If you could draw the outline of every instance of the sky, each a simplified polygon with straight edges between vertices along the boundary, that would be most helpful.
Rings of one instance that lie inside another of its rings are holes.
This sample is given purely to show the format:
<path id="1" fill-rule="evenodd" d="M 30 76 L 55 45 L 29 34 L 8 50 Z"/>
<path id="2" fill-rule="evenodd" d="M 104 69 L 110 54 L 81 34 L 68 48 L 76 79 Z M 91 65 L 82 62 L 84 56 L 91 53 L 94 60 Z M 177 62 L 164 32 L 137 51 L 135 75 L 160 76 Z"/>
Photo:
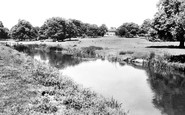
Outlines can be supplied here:
<path id="1" fill-rule="evenodd" d="M 109 28 L 112 27 L 118 27 L 124 23 L 127 22 L 132 22 L 136 23 L 140 25 L 146 19 L 152 19 L 157 10 L 156 4 L 157 4 L 159 0 L 0 0 L 0 22 L 1 20 L 6 28 L 7 26 L 10 30 L 12 26 L 13 26 L 17 24 L 19 19 L 24 19 L 28 21 L 34 26 L 42 26 L 46 20 L 52 17 L 61 17 L 67 19 L 75 19 L 80 20 L 85 23 L 96 24 L 100 26 L 102 24 L 106 24 Z"/>

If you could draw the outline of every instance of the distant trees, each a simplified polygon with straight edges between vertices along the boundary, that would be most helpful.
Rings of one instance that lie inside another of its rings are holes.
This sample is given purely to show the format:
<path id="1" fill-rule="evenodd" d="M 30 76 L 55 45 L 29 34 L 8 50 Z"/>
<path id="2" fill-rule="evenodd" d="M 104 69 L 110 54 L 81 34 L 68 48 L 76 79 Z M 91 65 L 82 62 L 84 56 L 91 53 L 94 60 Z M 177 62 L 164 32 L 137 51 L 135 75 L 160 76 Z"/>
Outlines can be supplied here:
<path id="1" fill-rule="evenodd" d="M 106 33 L 108 30 L 107 26 L 104 24 L 102 24 L 99 28 L 98 32 L 99 36 L 102 36 L 103 37 Z"/>
<path id="2" fill-rule="evenodd" d="M 5 39 L 9 38 L 9 32 L 8 28 L 5 28 L 1 20 L 0 23 L 0 39 Z"/>
<path id="3" fill-rule="evenodd" d="M 3 26 L 2 22 L 0 22 L 0 38 L 8 38 L 8 36 L 9 34 L 11 38 L 19 40 L 27 40 L 46 39 L 52 39 L 55 41 L 63 41 L 68 38 L 71 39 L 71 38 L 80 37 L 93 37 L 95 38 L 100 36 L 104 36 L 105 34 L 108 30 L 106 25 L 104 24 L 103 24 L 100 26 L 93 24 L 84 23 L 78 20 L 72 19 L 67 20 L 63 18 L 59 17 L 52 17 L 54 18 L 47 19 L 41 27 L 33 27 L 30 22 L 29 22 L 25 20 L 19 20 L 17 24 L 11 28 L 10 33 L 8 29 Z"/>
<path id="4" fill-rule="evenodd" d="M 40 28 L 39 32 L 40 36 L 43 36 L 41 37 L 45 39 L 50 38 L 55 39 L 61 41 L 62 41 L 66 38 L 67 34 L 67 23 L 65 19 L 57 17 L 53 18 L 51 18 L 45 21 L 44 23 Z"/>
<path id="5" fill-rule="evenodd" d="M 142 36 L 148 36 L 148 35 L 151 30 L 150 31 L 151 28 L 152 20 L 148 19 L 145 19 L 140 27 L 139 35 L 140 34 Z"/>
<path id="6" fill-rule="evenodd" d="M 75 29 L 76 35 L 75 33 L 76 37 L 80 37 L 85 33 L 84 28 L 84 23 L 78 20 L 74 19 L 70 19 L 70 21 L 75 25 Z"/>
<path id="7" fill-rule="evenodd" d="M 98 33 L 99 29 L 97 25 L 96 24 L 90 25 L 91 24 L 86 24 L 87 27 L 85 28 L 87 29 L 85 34 L 90 37 L 95 37 L 93 38 L 98 37 Z"/>
<path id="8" fill-rule="evenodd" d="M 159 9 L 155 16 L 153 20 L 152 27 L 156 32 L 157 38 L 165 40 L 176 40 L 180 41 L 179 47 L 184 47 L 185 33 L 185 1 L 183 0 L 160 0 L 159 4 L 158 5 L 158 9 Z"/>
<path id="9" fill-rule="evenodd" d="M 18 23 L 19 24 L 17 24 L 11 28 L 10 33 L 10 34 L 13 39 L 24 40 L 32 40 L 37 38 L 38 34 L 37 30 L 35 30 L 37 29 L 33 27 L 28 21 L 24 20 L 19 20 Z"/>
<path id="10" fill-rule="evenodd" d="M 127 38 L 136 37 L 138 35 L 139 31 L 139 25 L 138 25 L 134 23 L 124 23 L 119 27 L 118 28 L 116 32 L 117 35 L 123 37 L 129 37 Z"/>
<path id="11" fill-rule="evenodd" d="M 97 25 L 93 24 L 84 23 L 78 20 L 72 19 L 67 20 L 63 18 L 58 17 L 55 17 L 48 19 L 41 27 L 39 31 L 40 37 L 40 38 L 45 39 L 49 38 L 54 39 L 58 41 L 63 41 L 68 38 L 79 37 L 87 36 L 90 37 L 95 37 L 102 36 L 106 33 L 107 29 L 106 25 L 103 25 L 99 27 Z"/>

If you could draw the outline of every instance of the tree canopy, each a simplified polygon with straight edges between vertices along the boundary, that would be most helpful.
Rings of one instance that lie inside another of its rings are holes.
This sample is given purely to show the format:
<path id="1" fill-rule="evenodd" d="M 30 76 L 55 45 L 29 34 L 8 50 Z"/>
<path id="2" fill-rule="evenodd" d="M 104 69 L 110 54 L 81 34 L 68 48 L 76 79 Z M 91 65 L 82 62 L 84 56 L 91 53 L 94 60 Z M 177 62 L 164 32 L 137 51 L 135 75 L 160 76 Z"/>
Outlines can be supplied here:
<path id="1" fill-rule="evenodd" d="M 40 38 L 47 39 L 47 38 L 56 39 L 58 41 L 63 41 L 67 38 L 79 37 L 83 37 L 84 35 L 90 37 L 95 37 L 102 36 L 106 33 L 107 29 L 106 25 L 105 24 L 99 27 L 97 25 L 93 24 L 84 23 L 78 20 L 72 19 L 67 20 L 63 18 L 59 17 L 54 17 L 47 20 L 46 21 L 41 27 L 39 31 L 40 37 Z"/>
<path id="2" fill-rule="evenodd" d="M 1 20 L 0 23 L 0 39 L 5 39 L 9 38 L 9 32 L 8 28 L 5 28 Z"/>
<path id="3" fill-rule="evenodd" d="M 151 26 L 152 20 L 149 19 L 145 19 L 140 27 L 140 29 L 139 34 L 143 36 L 147 36 L 148 35 L 151 28 Z"/>
<path id="4" fill-rule="evenodd" d="M 100 36 L 104 36 L 108 30 L 107 26 L 104 24 L 102 24 L 99 28 L 99 33 L 98 31 L 99 35 Z"/>
<path id="5" fill-rule="evenodd" d="M 180 41 L 180 43 L 179 47 L 184 47 L 184 43 L 185 37 L 184 35 L 185 31 L 185 1 L 183 0 L 160 0 L 159 4 L 158 5 L 158 11 L 155 16 L 152 25 L 153 29 L 156 31 L 158 39 L 159 38 L 165 40 L 176 40 Z"/>
<path id="6" fill-rule="evenodd" d="M 36 30 L 28 21 L 24 20 L 19 20 L 18 23 L 19 24 L 17 24 L 11 28 L 10 33 L 11 37 L 15 39 L 22 40 L 27 40 L 25 39 L 29 40 L 32 40 L 37 38 L 38 34 Z"/>
<path id="7" fill-rule="evenodd" d="M 139 32 L 139 25 L 134 23 L 123 23 L 117 30 L 116 34 L 122 37 L 126 37 L 131 38 L 132 37 L 136 37 Z"/>

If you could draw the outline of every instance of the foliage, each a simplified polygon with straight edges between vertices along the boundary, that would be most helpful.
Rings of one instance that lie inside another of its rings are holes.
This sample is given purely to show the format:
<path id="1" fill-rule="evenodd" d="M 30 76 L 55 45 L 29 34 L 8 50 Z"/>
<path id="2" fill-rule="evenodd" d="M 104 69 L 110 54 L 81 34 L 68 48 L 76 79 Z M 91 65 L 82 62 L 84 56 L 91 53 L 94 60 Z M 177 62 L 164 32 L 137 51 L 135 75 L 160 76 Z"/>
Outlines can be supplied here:
<path id="1" fill-rule="evenodd" d="M 42 35 L 42 37 L 47 39 L 48 38 L 52 38 L 54 39 L 64 41 L 62 40 L 66 39 L 66 27 L 67 23 L 66 25 L 66 20 L 62 18 L 56 17 L 52 17 L 54 18 L 51 18 L 47 20 L 46 21 L 41 27 L 39 33 L 41 37 Z"/>
<path id="2" fill-rule="evenodd" d="M 59 17 L 55 17 L 48 19 L 41 27 L 39 33 L 40 33 L 40 37 L 41 39 L 45 39 L 49 38 L 54 39 L 59 41 L 63 41 L 67 38 L 77 37 L 81 37 L 85 36 L 94 37 L 102 36 L 106 33 L 107 29 L 106 25 L 103 24 L 102 26 L 98 27 L 97 25 L 93 24 L 84 23 L 78 20 L 72 19 L 67 20 Z"/>
<path id="3" fill-rule="evenodd" d="M 122 110 L 122 105 L 113 99 L 106 99 L 94 92 L 89 89 L 86 89 L 81 86 L 77 84 L 71 79 L 62 75 L 57 69 L 42 63 L 40 63 L 25 55 L 7 47 L 0 45 L 0 59 L 3 61 L 0 61 L 0 79 L 1 77 L 0 86 L 1 87 L 0 92 L 0 114 L 4 115 L 21 114 L 27 114 L 42 115 L 49 114 L 62 115 L 60 114 L 69 115 L 81 115 L 85 114 L 92 115 L 100 114 L 107 115 L 123 115 L 127 114 Z"/>
<path id="4" fill-rule="evenodd" d="M 75 28 L 76 32 L 76 36 L 79 37 L 83 35 L 84 33 L 83 28 L 83 24 L 84 26 L 83 22 L 80 21 L 75 19 L 70 19 L 72 23 L 76 26 L 76 30 Z"/>
<path id="5" fill-rule="evenodd" d="M 148 19 L 147 19 L 143 21 L 143 23 L 140 28 L 139 33 L 140 35 L 147 36 L 148 35 L 151 28 L 151 26 L 152 20 Z"/>
<path id="6" fill-rule="evenodd" d="M 86 35 L 91 37 L 95 37 L 94 38 L 98 36 L 98 33 L 99 29 L 97 25 L 93 24 L 94 25 L 86 24 L 87 28 Z"/>
<path id="7" fill-rule="evenodd" d="M 103 37 L 108 30 L 107 26 L 104 24 L 103 24 L 99 27 L 99 31 L 98 32 L 99 36 L 102 36 Z"/>
<path id="8" fill-rule="evenodd" d="M 139 31 L 139 25 L 138 25 L 134 23 L 123 23 L 117 30 L 116 34 L 122 37 L 129 37 L 127 38 L 136 37 L 138 35 Z"/>
<path id="9" fill-rule="evenodd" d="M 13 26 L 10 31 L 10 34 L 13 39 L 24 40 L 32 40 L 37 38 L 38 34 L 38 32 L 36 30 L 28 21 L 24 20 L 19 20 L 17 25 Z"/>
<path id="10" fill-rule="evenodd" d="M 0 39 L 5 39 L 9 38 L 9 32 L 8 28 L 5 28 L 1 20 L 0 23 Z"/>
<path id="11" fill-rule="evenodd" d="M 180 47 L 184 47 L 184 42 L 185 24 L 184 26 L 185 18 L 185 1 L 183 0 L 160 0 L 159 4 L 158 5 L 158 12 L 157 12 L 153 21 L 152 26 L 157 32 L 157 37 L 161 39 L 169 41 L 170 40 L 176 40 L 180 41 Z"/>

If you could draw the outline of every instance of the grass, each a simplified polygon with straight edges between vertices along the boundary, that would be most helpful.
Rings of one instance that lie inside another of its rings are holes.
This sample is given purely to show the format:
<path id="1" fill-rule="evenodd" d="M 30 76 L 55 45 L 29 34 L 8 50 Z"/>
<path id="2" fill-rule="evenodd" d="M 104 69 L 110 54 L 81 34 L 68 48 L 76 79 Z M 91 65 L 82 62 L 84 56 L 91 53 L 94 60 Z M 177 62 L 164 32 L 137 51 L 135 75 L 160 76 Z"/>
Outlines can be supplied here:
<path id="1" fill-rule="evenodd" d="M 98 50 L 104 50 L 102 49 L 104 48 L 95 46 L 83 47 L 79 49 L 77 48 L 65 48 L 59 45 L 55 46 L 52 46 L 44 44 L 39 45 L 37 44 L 17 44 L 13 46 L 13 48 L 21 52 L 28 53 L 29 55 L 29 52 L 34 52 L 35 49 L 47 52 L 52 52 L 50 51 L 58 52 L 62 52 L 62 54 L 66 54 L 73 55 L 73 57 L 88 58 L 94 58 L 98 57 L 97 53 L 95 52 Z"/>
<path id="2" fill-rule="evenodd" d="M 40 115 L 49 114 L 62 115 L 60 114 L 67 115 L 100 115 L 100 114 L 105 115 L 125 115 L 126 113 L 122 110 L 122 106 L 116 100 L 112 99 L 107 99 L 89 89 L 85 88 L 78 84 L 68 77 L 63 76 L 58 70 L 47 65 L 42 65 L 44 64 L 38 62 L 25 54 L 16 51 L 8 47 L 0 45 L 0 89 L 0 114 L 3 115 L 23 114 Z"/>
<path id="3" fill-rule="evenodd" d="M 120 55 L 133 54 L 135 52 L 129 51 L 120 51 L 119 54 Z"/>
<path id="4" fill-rule="evenodd" d="M 148 58 L 148 62 L 144 65 L 145 67 L 150 69 L 155 72 L 160 73 L 176 74 L 178 74 L 182 76 L 184 76 L 185 70 L 185 64 L 181 63 L 176 60 L 178 58 L 175 58 L 180 56 L 174 56 L 167 54 L 166 54 L 162 56 L 155 55 L 155 53 L 151 53 L 149 57 Z M 179 60 L 181 59 L 180 57 Z"/>

